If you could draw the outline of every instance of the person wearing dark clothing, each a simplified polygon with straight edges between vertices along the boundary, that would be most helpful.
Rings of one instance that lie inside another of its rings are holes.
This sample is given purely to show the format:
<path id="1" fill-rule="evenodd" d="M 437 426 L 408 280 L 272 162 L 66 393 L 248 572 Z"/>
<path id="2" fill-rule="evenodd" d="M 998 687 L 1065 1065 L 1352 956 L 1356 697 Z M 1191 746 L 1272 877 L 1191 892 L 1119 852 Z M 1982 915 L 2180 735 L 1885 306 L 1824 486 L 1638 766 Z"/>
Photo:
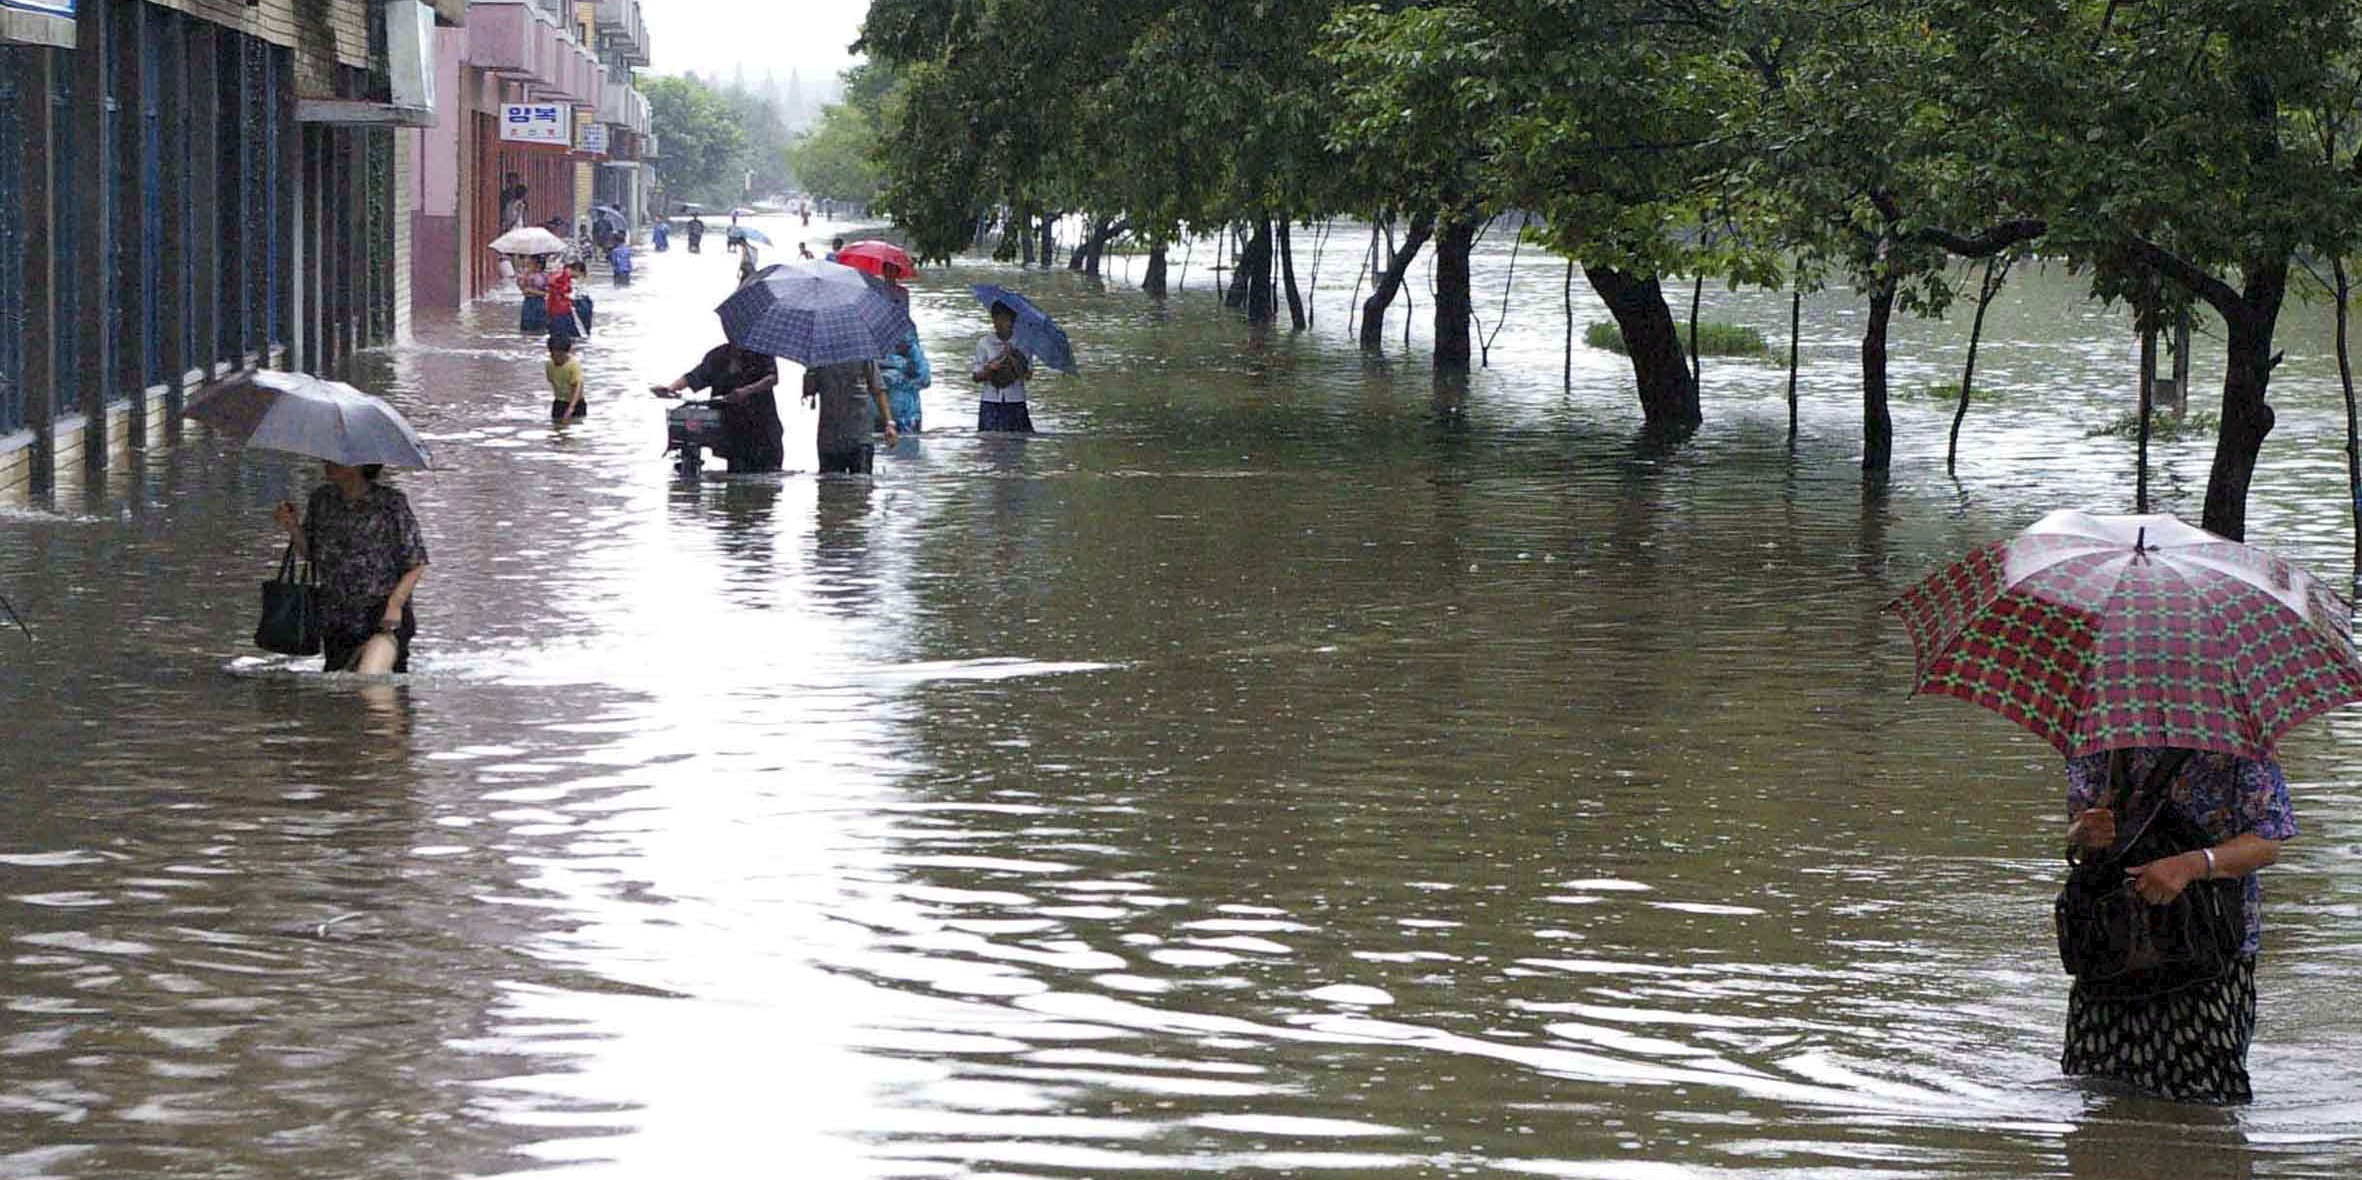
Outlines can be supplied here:
<path id="1" fill-rule="evenodd" d="M 701 240 L 705 233 L 706 227 L 701 218 L 692 216 L 686 227 L 688 240 L 687 250 L 691 253 L 701 253 Z"/>
<path id="2" fill-rule="evenodd" d="M 816 443 L 819 473 L 868 474 L 872 469 L 875 448 L 871 441 L 873 424 L 882 421 L 887 444 L 891 445 L 899 439 L 883 384 L 872 361 L 854 361 L 808 369 L 802 386 L 807 403 L 816 401 L 819 410 Z"/>
<path id="3" fill-rule="evenodd" d="M 377 482 L 381 468 L 375 465 L 351 467 L 330 463 L 324 465 L 328 482 L 314 491 L 301 515 L 291 500 L 278 505 L 273 516 L 300 556 L 311 562 L 319 580 L 316 597 L 327 671 L 407 672 L 416 621 L 409 601 L 428 564 L 428 554 L 416 519 L 403 493 Z M 363 661 L 366 646 L 380 633 L 392 637 L 391 663 L 376 667 Z"/>
<path id="4" fill-rule="evenodd" d="M 728 443 L 716 451 L 729 462 L 732 473 L 779 471 L 784 463 L 784 431 L 774 397 L 779 375 L 775 358 L 726 343 L 709 351 L 695 368 L 669 384 L 651 387 L 657 397 L 672 398 L 684 390 L 711 390 L 710 402 L 720 411 Z"/>

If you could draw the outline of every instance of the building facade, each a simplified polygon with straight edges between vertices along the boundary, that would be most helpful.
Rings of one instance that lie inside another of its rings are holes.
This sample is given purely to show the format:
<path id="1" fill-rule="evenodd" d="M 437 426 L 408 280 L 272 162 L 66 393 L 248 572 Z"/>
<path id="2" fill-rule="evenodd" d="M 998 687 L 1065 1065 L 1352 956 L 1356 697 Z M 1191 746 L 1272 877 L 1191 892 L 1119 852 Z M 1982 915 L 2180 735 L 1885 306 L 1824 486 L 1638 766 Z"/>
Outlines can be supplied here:
<path id="1" fill-rule="evenodd" d="M 331 371 L 350 353 L 397 338 L 409 309 L 397 282 L 408 221 L 395 128 L 425 118 L 416 78 L 397 78 L 402 47 L 466 15 L 455 0 L 0 0 L 0 491 L 43 491 L 128 462 L 129 452 L 176 438 L 185 399 L 261 366 Z"/>
<path id="2" fill-rule="evenodd" d="M 632 151 L 647 125 L 647 103 L 634 87 L 630 68 L 647 63 L 647 41 L 636 0 L 473 0 L 464 27 L 438 30 L 435 60 L 438 94 L 448 94 L 435 126 L 409 137 L 405 147 L 413 187 L 413 251 L 409 276 L 413 305 L 420 310 L 448 311 L 492 291 L 500 281 L 497 258 L 487 247 L 496 236 L 517 225 L 555 224 L 566 237 L 591 221 L 594 205 L 615 204 L 638 226 L 638 209 L 609 198 L 644 191 L 644 181 L 620 187 L 602 182 L 620 143 Z"/>

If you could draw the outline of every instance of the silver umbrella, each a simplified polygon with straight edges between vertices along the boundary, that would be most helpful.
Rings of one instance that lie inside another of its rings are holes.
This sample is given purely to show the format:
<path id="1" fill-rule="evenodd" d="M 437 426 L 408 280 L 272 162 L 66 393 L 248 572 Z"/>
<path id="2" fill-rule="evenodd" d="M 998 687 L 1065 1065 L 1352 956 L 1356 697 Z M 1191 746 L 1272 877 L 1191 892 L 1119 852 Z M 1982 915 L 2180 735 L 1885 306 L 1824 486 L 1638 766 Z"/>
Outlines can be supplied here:
<path id="1" fill-rule="evenodd" d="M 209 395 L 185 408 L 183 415 L 238 439 L 246 446 L 288 452 L 348 466 L 375 464 L 414 468 L 431 467 L 430 450 L 400 413 L 382 400 L 349 385 L 302 373 L 259 371 L 245 381 Z"/>

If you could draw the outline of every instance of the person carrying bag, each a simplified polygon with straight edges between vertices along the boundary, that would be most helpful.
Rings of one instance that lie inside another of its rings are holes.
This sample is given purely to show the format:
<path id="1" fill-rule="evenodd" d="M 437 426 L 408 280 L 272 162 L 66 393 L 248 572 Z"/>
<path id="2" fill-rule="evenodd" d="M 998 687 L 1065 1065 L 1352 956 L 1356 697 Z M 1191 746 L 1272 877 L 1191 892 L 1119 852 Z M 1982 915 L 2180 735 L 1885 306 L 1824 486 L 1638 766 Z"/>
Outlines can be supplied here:
<path id="1" fill-rule="evenodd" d="M 314 656 L 322 652 L 322 635 L 317 600 L 317 576 L 309 560 L 301 563 L 299 575 L 295 547 L 292 541 L 286 548 L 276 577 L 262 584 L 262 612 L 253 638 L 256 646 L 272 653 L 295 656 Z"/>

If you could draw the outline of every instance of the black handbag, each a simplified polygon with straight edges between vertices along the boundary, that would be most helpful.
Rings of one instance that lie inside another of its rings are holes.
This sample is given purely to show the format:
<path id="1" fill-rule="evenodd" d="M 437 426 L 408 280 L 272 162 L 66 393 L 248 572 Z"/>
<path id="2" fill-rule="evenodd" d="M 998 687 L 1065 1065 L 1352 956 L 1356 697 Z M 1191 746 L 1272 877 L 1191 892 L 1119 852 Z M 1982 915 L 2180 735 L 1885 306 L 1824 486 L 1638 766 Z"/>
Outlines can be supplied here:
<path id="1" fill-rule="evenodd" d="M 303 562 L 299 573 L 292 541 L 286 549 L 276 578 L 262 583 L 262 612 L 253 639 L 258 648 L 280 654 L 298 656 L 319 655 L 322 650 L 321 626 L 316 598 L 317 578 L 309 561 Z"/>
<path id="2" fill-rule="evenodd" d="M 2171 799 L 2169 786 L 2191 754 L 2177 749 L 2160 759 L 2139 791 L 2132 792 L 2127 758 L 2119 751 L 2111 760 L 2111 795 L 2105 802 L 2118 816 L 2119 840 L 2109 851 L 2096 854 L 2070 849 L 2068 877 L 2053 906 L 2059 951 L 2064 969 L 2083 985 L 2119 995 L 2150 996 L 2220 979 L 2232 969 L 2245 934 L 2244 885 L 2237 877 L 2193 880 L 2172 903 L 2152 905 L 2139 895 L 2125 871 L 2130 867 L 2212 846 L 2214 840 Z"/>

